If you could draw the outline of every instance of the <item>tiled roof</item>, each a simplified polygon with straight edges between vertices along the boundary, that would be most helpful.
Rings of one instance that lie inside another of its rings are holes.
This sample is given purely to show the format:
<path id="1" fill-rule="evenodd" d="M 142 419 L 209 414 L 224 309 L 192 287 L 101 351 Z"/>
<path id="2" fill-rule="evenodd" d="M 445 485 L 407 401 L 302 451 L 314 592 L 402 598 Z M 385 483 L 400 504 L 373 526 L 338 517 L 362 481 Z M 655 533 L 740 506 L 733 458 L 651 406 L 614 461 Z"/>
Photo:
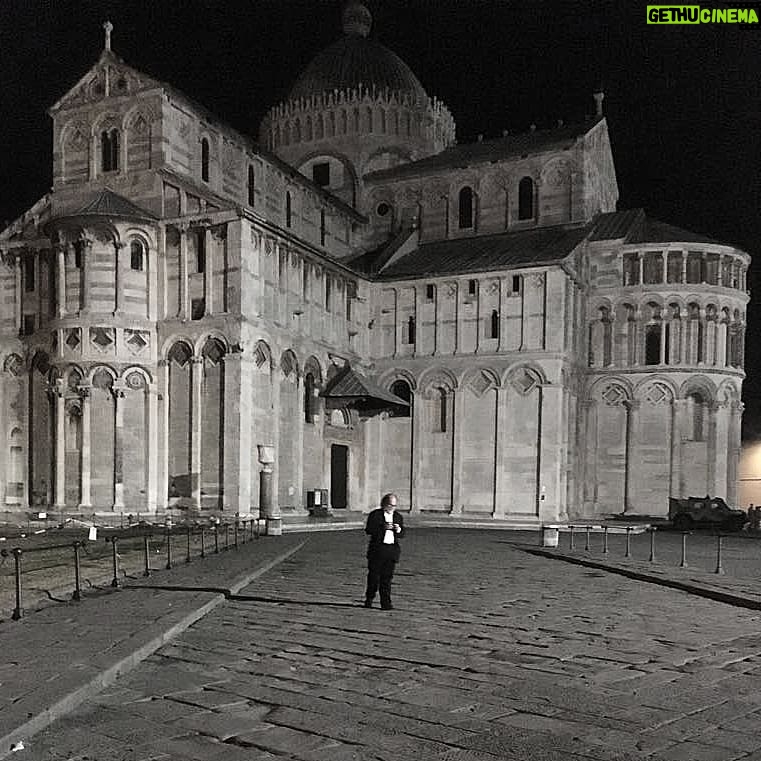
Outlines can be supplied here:
<path id="1" fill-rule="evenodd" d="M 631 210 L 602 214 L 595 221 L 589 240 L 594 241 L 621 239 L 628 244 L 678 242 L 720 244 L 722 242 L 703 234 L 694 232 L 647 217 L 643 209 L 633 209 Z"/>
<path id="2" fill-rule="evenodd" d="M 600 119 L 596 118 L 583 123 L 564 126 L 546 130 L 536 130 L 495 139 L 453 146 L 435 155 L 395 167 L 369 173 L 364 178 L 369 181 L 383 181 L 389 179 L 396 179 L 442 169 L 449 169 L 469 166 L 515 156 L 528 155 L 550 150 L 561 150 L 571 148 L 579 137 L 589 132 Z"/>
<path id="3" fill-rule="evenodd" d="M 154 220 L 158 218 L 154 214 L 139 207 L 129 200 L 107 189 L 103 189 L 98 195 L 71 216 L 100 216 Z"/>
<path id="4" fill-rule="evenodd" d="M 330 381 L 320 395 L 326 398 L 337 399 L 372 401 L 403 406 L 409 406 L 406 401 L 385 390 L 352 368 L 347 367 Z"/>
<path id="5" fill-rule="evenodd" d="M 384 280 L 411 277 L 435 276 L 482 271 L 555 262 L 564 259 L 589 233 L 589 226 L 575 228 L 557 227 L 424 243 L 412 252 L 392 263 L 380 272 L 379 277 Z"/>

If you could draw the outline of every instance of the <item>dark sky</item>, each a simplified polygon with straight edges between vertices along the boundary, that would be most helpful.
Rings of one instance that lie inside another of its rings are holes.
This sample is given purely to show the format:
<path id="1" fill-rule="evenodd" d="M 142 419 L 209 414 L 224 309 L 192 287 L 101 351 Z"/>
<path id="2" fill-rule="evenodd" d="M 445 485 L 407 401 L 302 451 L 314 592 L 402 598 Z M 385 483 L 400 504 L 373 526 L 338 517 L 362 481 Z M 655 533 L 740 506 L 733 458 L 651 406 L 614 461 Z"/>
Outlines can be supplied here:
<path id="1" fill-rule="evenodd" d="M 761 287 L 761 30 L 743 30 L 735 26 L 656 27 L 645 24 L 645 3 L 580 0 L 368 0 L 374 17 L 373 36 L 396 52 L 411 66 L 429 93 L 441 97 L 455 116 L 460 141 L 525 129 L 532 123 L 549 127 L 559 118 L 574 122 L 593 110 L 590 92 L 602 82 L 620 190 L 620 209 L 643 206 L 651 216 L 740 245 L 756 257 L 749 285 Z M 262 114 L 281 97 L 312 56 L 340 35 L 341 0 L 2 0 L 0 19 L 0 221 L 14 218 L 46 191 L 51 183 L 51 125 L 46 110 L 94 64 L 103 46 L 102 22 L 108 17 L 114 24 L 113 50 L 133 66 L 179 88 L 243 132 L 255 134 Z M 748 329 L 745 433 L 761 433 L 761 317 L 751 305 Z"/>

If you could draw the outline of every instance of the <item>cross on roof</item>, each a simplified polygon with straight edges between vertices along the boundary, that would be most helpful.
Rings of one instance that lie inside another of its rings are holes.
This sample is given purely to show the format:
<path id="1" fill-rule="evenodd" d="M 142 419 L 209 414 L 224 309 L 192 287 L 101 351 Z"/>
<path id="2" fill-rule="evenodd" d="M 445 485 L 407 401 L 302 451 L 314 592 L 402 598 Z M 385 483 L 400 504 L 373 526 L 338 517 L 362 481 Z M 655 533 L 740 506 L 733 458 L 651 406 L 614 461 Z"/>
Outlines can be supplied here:
<path id="1" fill-rule="evenodd" d="M 102 24 L 105 31 L 105 50 L 111 50 L 111 34 L 114 28 L 112 23 L 108 20 Z"/>

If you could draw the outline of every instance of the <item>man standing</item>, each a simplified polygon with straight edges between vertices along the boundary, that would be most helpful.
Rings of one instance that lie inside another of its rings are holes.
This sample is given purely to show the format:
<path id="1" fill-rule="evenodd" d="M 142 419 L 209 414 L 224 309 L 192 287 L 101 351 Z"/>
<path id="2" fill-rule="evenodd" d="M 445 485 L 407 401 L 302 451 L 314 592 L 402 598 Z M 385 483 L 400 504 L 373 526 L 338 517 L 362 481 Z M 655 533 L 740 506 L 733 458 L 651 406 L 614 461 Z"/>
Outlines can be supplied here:
<path id="1" fill-rule="evenodd" d="M 393 608 L 391 601 L 391 582 L 400 551 L 399 539 L 403 533 L 403 519 L 401 514 L 396 511 L 397 497 L 393 492 L 382 496 L 380 508 L 372 511 L 368 517 L 365 531 L 370 537 L 367 553 L 368 566 L 367 586 L 364 607 L 371 608 L 376 592 L 380 591 L 381 609 L 388 610 Z"/>

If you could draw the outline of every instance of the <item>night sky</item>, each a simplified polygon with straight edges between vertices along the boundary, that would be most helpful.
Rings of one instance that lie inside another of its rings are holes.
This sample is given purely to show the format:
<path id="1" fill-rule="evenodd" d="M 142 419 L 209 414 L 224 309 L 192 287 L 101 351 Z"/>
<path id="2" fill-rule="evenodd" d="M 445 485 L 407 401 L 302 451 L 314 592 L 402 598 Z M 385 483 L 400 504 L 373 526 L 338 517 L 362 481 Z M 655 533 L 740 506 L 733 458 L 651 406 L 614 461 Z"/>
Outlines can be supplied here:
<path id="1" fill-rule="evenodd" d="M 643 206 L 650 216 L 738 245 L 755 257 L 749 287 L 761 295 L 761 30 L 744 30 L 734 26 L 656 27 L 645 24 L 645 3 L 524 0 L 368 0 L 374 19 L 372 36 L 396 52 L 418 76 L 429 94 L 439 96 L 454 114 L 460 142 L 526 129 L 532 122 L 542 127 L 579 120 L 594 110 L 591 92 L 602 82 L 620 191 L 619 209 Z M 103 46 L 102 22 L 108 18 L 114 23 L 113 50 L 129 64 L 180 89 L 239 130 L 256 136 L 261 115 L 282 98 L 310 58 L 340 35 L 341 0 L 217 0 L 3 0 L 0 15 L 0 221 L 14 219 L 44 193 L 51 184 L 51 122 L 45 111 L 95 63 Z M 761 437 L 761 310 L 751 304 L 748 328 L 745 435 Z"/>

